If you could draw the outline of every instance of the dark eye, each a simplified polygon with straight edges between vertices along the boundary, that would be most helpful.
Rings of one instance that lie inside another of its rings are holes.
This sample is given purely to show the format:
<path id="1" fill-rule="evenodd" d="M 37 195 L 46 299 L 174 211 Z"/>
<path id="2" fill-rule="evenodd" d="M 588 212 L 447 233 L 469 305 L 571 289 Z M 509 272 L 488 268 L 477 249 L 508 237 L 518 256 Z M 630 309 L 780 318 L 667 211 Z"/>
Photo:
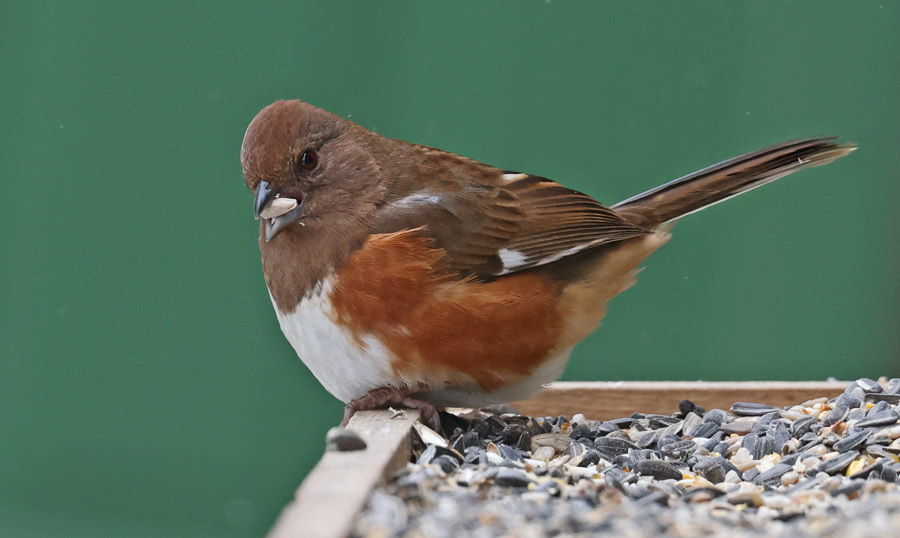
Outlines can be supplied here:
<path id="1" fill-rule="evenodd" d="M 311 170 L 315 168 L 318 163 L 318 156 L 316 152 L 311 149 L 306 149 L 302 154 L 299 161 L 300 167 L 306 170 Z"/>

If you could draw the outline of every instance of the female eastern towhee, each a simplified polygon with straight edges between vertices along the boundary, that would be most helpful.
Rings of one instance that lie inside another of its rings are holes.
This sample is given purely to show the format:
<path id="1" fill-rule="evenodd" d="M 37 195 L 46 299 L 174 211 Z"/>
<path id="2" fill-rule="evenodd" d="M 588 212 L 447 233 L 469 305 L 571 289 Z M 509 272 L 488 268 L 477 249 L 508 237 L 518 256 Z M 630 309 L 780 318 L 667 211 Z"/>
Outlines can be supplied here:
<path id="1" fill-rule="evenodd" d="M 255 215 L 260 218 L 260 247 L 265 280 L 283 332 L 309 369 L 331 394 L 346 403 L 345 422 L 357 410 L 379 407 L 391 402 L 423 410 L 433 420 L 436 406 L 479 406 L 525 398 L 560 375 L 574 346 L 598 326 L 608 300 L 632 285 L 640 262 L 667 241 L 672 221 L 804 168 L 826 164 L 853 151 L 854 146 L 826 136 L 786 142 L 716 164 L 606 208 L 588 196 L 541 177 L 499 169 L 448 152 L 383 137 L 342 118 L 297 100 L 276 102 L 262 110 L 250 123 L 243 141 L 241 160 L 246 185 L 255 193 Z"/>

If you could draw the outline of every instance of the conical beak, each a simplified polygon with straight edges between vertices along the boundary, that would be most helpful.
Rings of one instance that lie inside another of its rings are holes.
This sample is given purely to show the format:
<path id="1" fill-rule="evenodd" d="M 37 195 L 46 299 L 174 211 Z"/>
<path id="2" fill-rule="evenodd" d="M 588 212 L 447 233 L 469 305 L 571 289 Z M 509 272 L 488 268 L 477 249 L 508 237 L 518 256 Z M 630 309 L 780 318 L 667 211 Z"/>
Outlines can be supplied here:
<path id="1" fill-rule="evenodd" d="M 275 197 L 275 192 L 267 181 L 261 180 L 258 185 L 255 193 L 254 210 L 254 217 L 258 220 L 263 210 Z"/>

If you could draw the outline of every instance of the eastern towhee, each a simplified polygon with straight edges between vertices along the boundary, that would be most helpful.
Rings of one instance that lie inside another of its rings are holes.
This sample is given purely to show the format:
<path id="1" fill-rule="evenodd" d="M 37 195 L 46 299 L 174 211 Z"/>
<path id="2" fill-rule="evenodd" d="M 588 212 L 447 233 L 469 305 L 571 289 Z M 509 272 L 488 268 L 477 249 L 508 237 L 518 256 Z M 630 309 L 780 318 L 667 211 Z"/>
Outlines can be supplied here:
<path id="1" fill-rule="evenodd" d="M 854 147 L 827 136 L 781 143 L 719 163 L 608 207 L 577 191 L 541 177 L 500 169 L 437 149 L 382 137 L 342 118 L 297 100 L 276 102 L 263 109 L 249 124 L 240 153 L 245 183 L 255 194 L 254 213 L 261 221 L 259 242 L 265 279 L 281 328 L 301 359 L 329 392 L 346 404 L 344 423 L 356 411 L 393 403 L 419 409 L 434 421 L 436 407 L 485 405 L 525 398 L 560 375 L 574 346 L 598 326 L 608 300 L 632 285 L 641 261 L 667 241 L 671 222 L 801 169 L 826 164 L 853 151 Z"/>

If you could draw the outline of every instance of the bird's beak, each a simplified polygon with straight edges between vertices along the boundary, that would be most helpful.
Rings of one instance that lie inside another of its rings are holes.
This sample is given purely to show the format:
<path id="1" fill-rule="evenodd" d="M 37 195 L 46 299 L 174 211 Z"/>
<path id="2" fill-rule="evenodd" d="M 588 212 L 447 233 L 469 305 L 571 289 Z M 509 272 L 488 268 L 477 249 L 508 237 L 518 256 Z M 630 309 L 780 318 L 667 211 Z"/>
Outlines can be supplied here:
<path id="1" fill-rule="evenodd" d="M 265 180 L 260 180 L 255 193 L 254 210 L 254 215 L 257 220 L 261 217 L 265 220 L 265 241 L 268 242 L 291 224 L 299 222 L 303 216 L 302 197 L 299 201 L 294 198 L 281 197 L 277 191 Z"/>

